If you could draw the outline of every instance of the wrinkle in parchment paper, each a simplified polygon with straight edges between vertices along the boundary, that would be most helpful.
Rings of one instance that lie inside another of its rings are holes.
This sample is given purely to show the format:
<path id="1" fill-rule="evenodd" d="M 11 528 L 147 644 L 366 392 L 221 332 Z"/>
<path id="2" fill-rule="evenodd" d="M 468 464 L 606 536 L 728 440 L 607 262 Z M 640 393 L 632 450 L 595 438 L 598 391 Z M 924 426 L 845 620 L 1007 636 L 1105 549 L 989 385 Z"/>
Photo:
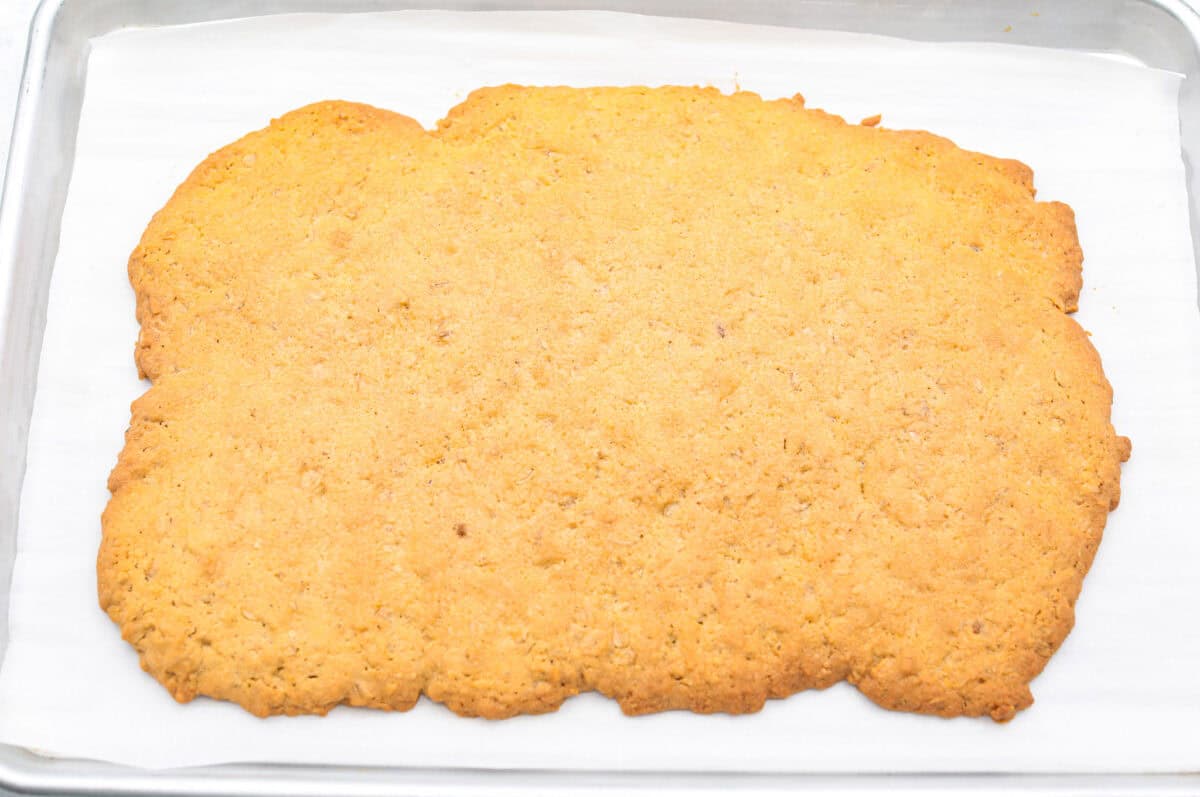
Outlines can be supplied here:
<path id="1" fill-rule="evenodd" d="M 1160 771 L 1200 769 L 1194 729 L 1200 717 L 1200 627 L 1190 615 L 1200 601 L 1200 528 L 1193 493 L 1200 474 L 1200 328 L 1176 112 L 1177 76 L 1096 56 L 995 45 L 933 45 L 853 35 L 597 13 L 399 13 L 377 15 L 295 16 L 114 34 L 94 42 L 75 164 L 52 286 L 21 510 L 9 647 L 0 672 L 0 740 L 52 753 L 164 768 L 235 760 L 435 766 L 808 771 Z M 930 129 L 969 148 L 1023 160 L 1035 169 L 1039 198 L 1064 200 L 1075 207 L 1086 260 L 1079 321 L 1090 330 L 1116 392 L 1114 423 L 1135 445 L 1123 478 L 1124 493 L 1078 603 L 1078 626 L 1032 687 L 1038 703 L 1008 725 L 907 715 L 880 710 L 846 684 L 773 702 L 758 715 L 735 717 L 674 713 L 630 719 L 603 697 L 580 695 L 556 714 L 497 722 L 463 719 L 426 701 L 406 715 L 339 708 L 326 717 L 256 719 L 235 706 L 203 700 L 182 707 L 138 668 L 136 656 L 96 605 L 94 561 L 109 471 L 122 444 L 129 402 L 142 391 L 131 357 L 137 330 L 124 264 L 151 215 L 206 154 L 294 107 L 330 97 L 368 102 L 413 116 L 429 127 L 475 87 L 505 82 L 541 84 L 704 84 L 757 91 L 768 98 L 803 93 L 809 104 L 856 120 L 881 112 L 884 127 Z"/>

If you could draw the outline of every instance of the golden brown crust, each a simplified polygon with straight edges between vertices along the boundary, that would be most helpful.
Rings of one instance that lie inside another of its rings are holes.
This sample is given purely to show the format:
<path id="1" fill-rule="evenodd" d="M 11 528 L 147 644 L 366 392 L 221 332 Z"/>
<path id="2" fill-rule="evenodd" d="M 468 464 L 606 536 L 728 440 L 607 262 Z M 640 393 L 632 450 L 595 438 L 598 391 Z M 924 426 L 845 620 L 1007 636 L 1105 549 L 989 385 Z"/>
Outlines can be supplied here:
<path id="1" fill-rule="evenodd" d="M 1119 491 L 1120 464 L 1130 449 L 1110 426 L 1111 390 L 1086 335 L 1068 315 L 1079 295 L 1081 256 L 1069 207 L 1035 201 L 1028 167 L 965 151 L 932 134 L 855 125 L 791 101 L 689 88 L 574 89 L 503 87 L 476 91 L 429 134 L 409 118 L 361 105 L 329 101 L 297 110 L 207 158 L 154 218 L 128 264 L 141 325 L 136 364 L 155 384 L 138 402 L 110 487 L 98 564 L 100 601 L 151 673 L 181 701 L 201 694 L 237 702 L 256 714 L 324 712 L 341 703 L 405 710 L 423 693 L 462 714 L 496 717 L 551 710 L 582 689 L 612 695 L 626 711 L 755 711 L 767 700 L 846 679 L 886 708 L 1006 720 L 1033 701 L 1028 686 L 1072 627 L 1073 605 Z"/>

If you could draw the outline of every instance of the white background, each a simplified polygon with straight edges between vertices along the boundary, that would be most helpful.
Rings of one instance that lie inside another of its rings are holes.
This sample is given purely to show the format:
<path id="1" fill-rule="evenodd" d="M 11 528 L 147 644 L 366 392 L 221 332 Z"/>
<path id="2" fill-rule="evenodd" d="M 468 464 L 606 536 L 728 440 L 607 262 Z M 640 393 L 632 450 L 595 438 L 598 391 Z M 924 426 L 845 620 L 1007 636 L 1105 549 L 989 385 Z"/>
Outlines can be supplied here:
<path id="1" fill-rule="evenodd" d="M 1194 574 L 1200 551 L 1194 496 L 1200 446 L 1200 327 L 1175 118 L 1173 78 L 1107 61 L 998 47 L 946 48 L 860 38 L 687 24 L 617 26 L 611 39 L 577 36 L 566 45 L 528 31 L 508 37 L 462 34 L 463 24 L 435 23 L 424 37 L 366 20 L 309 20 L 194 31 L 124 34 L 99 47 L 91 69 L 76 165 L 55 272 L 23 501 L 10 654 L 0 672 L 0 737 L 54 751 L 162 766 L 243 758 L 436 765 L 799 770 L 1060 770 L 1156 771 L 1200 768 L 1200 627 L 1191 616 L 1200 598 Z M 95 606 L 93 565 L 105 476 L 119 449 L 131 399 L 141 390 L 130 359 L 136 326 L 123 263 L 150 214 L 206 152 L 306 101 L 341 96 L 406 111 L 429 125 L 469 88 L 492 82 L 710 82 L 728 90 L 735 79 L 769 96 L 803 91 L 810 103 L 855 118 L 882 111 L 886 127 L 928 127 L 974 149 L 1021 158 L 1034 167 L 1042 197 L 1074 205 L 1087 260 L 1080 321 L 1091 330 L 1117 392 L 1115 425 L 1134 439 L 1134 457 L 1124 471 L 1125 500 L 1113 519 L 1080 603 L 1078 627 L 1033 687 L 1038 703 L 1007 726 L 972 720 L 947 721 L 881 711 L 845 685 L 780 701 L 753 717 L 704 717 L 675 713 L 631 720 L 594 695 L 571 700 L 558 715 L 494 723 L 460 719 L 429 703 L 406 715 L 339 709 L 328 718 L 257 720 L 232 706 L 203 701 L 182 708 L 137 668 L 135 657 Z M 470 56 L 453 76 L 428 64 L 456 49 Z M 662 37 L 676 38 L 663 58 Z"/>
<path id="2" fill-rule="evenodd" d="M 30 19 L 38 0 L 0 0 L 0 180 L 5 173 L 10 135 Z"/>

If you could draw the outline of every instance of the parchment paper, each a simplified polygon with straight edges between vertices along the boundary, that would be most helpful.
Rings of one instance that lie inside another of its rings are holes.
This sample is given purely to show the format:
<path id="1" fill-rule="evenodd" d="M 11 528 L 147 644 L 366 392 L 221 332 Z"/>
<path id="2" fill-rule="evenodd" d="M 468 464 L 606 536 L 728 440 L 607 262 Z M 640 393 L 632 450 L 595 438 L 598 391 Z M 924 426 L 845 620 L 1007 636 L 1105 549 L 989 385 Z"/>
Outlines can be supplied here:
<path id="1" fill-rule="evenodd" d="M 48 752 L 165 768 L 235 760 L 433 766 L 812 771 L 1066 770 L 1151 771 L 1200 769 L 1200 580 L 1200 511 L 1200 323 L 1176 115 L 1178 77 L 1105 57 L 995 45 L 929 45 L 871 37 L 596 13 L 405 13 L 382 15 L 296 16 L 184 28 L 124 32 L 95 41 L 75 165 L 52 288 L 22 501 L 9 647 L 0 676 L 0 740 Z M 772 703 L 759 715 L 702 717 L 680 712 L 629 720 L 595 694 L 570 700 L 558 714 L 496 722 L 462 719 L 427 701 L 406 715 L 340 708 L 327 717 L 257 719 L 231 705 L 202 700 L 182 707 L 139 669 L 135 654 L 96 605 L 94 565 L 107 475 L 122 444 L 129 402 L 143 390 L 131 360 L 137 325 L 124 263 L 150 216 L 207 153 L 294 107 L 325 98 L 353 99 L 399 110 L 430 126 L 473 87 L 509 82 L 536 84 L 712 84 L 729 91 L 738 85 L 771 97 L 803 92 L 811 105 L 857 119 L 880 111 L 886 126 L 928 128 L 972 149 L 1021 159 L 1034 167 L 1041 196 L 1074 205 L 1087 258 L 1080 320 L 1092 333 L 1116 392 L 1115 425 L 1135 443 L 1123 477 L 1123 494 L 1078 605 L 1078 626 L 1033 686 L 1037 704 L 1009 724 L 921 717 L 879 710 L 846 684 Z"/>

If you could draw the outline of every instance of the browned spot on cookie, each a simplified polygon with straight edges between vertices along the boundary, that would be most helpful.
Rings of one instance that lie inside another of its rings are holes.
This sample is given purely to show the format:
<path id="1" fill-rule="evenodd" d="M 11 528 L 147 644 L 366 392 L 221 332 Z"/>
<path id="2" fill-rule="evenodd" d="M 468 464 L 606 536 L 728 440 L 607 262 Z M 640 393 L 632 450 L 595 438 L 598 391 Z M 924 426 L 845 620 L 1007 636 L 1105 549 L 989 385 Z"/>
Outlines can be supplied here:
<path id="1" fill-rule="evenodd" d="M 351 241 L 352 237 L 350 232 L 343 228 L 336 228 L 329 233 L 329 244 L 334 249 L 343 249 L 348 247 Z"/>

